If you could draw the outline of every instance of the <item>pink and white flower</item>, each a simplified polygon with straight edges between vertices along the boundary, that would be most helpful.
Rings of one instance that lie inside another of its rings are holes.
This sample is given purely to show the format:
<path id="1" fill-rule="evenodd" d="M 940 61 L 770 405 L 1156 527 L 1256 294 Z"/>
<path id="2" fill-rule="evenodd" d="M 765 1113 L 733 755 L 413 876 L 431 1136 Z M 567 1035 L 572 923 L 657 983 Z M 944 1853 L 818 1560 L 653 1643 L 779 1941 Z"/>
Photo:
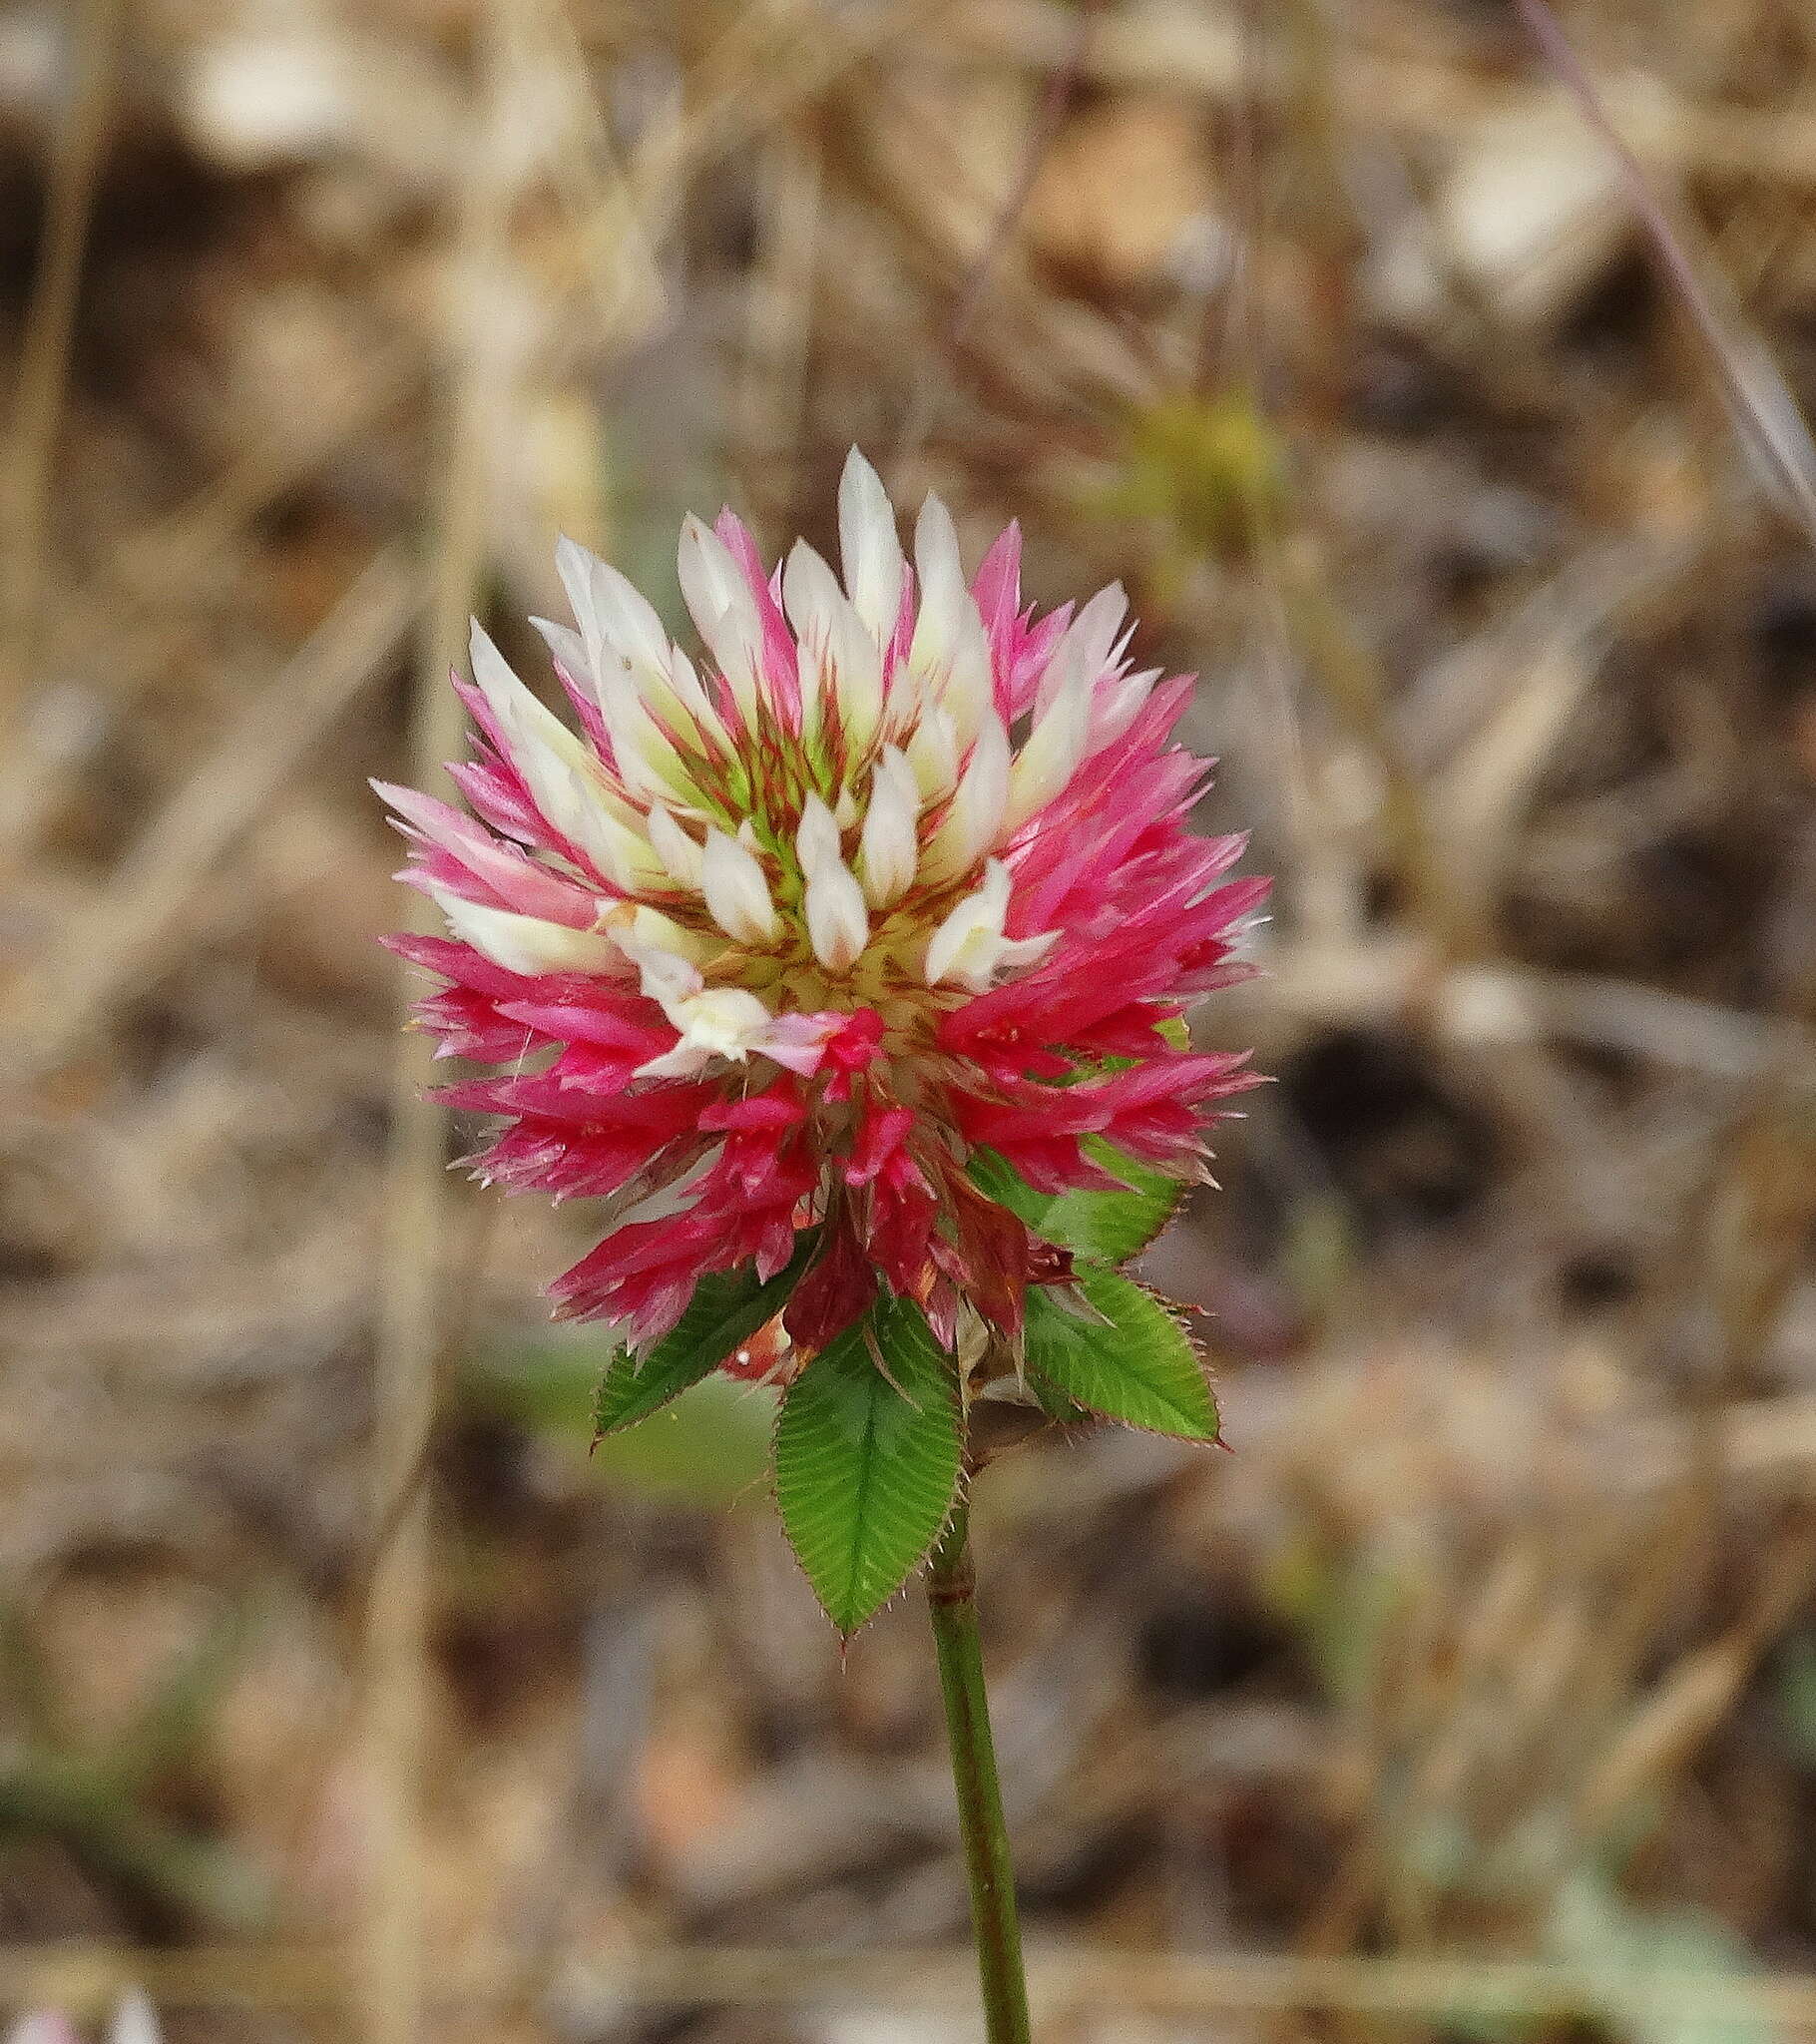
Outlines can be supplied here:
<path id="1" fill-rule="evenodd" d="M 839 489 L 841 577 L 804 542 L 770 575 L 731 514 L 682 529 L 679 577 L 706 658 L 696 665 L 622 573 L 568 541 L 557 556 L 575 625 L 539 621 L 579 729 L 544 707 L 475 626 L 472 684 L 458 684 L 480 735 L 476 760 L 450 768 L 474 816 L 411 789 L 381 787 L 413 847 L 407 878 L 438 902 L 451 935 L 391 940 L 445 984 L 417 1009 L 442 1052 L 505 1068 L 444 1090 L 451 1104 L 504 1118 L 477 1169 L 505 1186 L 602 1201 L 602 1242 L 552 1288 L 561 1315 L 615 1318 L 641 1344 L 674 1326 L 702 1274 L 752 1263 L 765 1278 L 789 1262 L 804 1229 L 819 1247 L 787 1309 L 788 1331 L 811 1352 L 867 1308 L 880 1282 L 921 1304 L 949 1344 L 971 1314 L 1013 1337 L 1027 1284 L 1064 1275 L 1064 1262 L 974 1184 L 967 1163 L 988 1146 L 1041 1193 L 1116 1185 L 1089 1139 L 1183 1178 L 1200 1175 L 1205 1110 L 1253 1082 L 1239 1056 L 1184 1049 L 1175 1023 L 1196 996 L 1245 974 L 1231 947 L 1267 883 L 1227 877 L 1244 839 L 1194 837 L 1185 822 L 1210 768 L 1170 739 L 1192 684 L 1133 670 L 1121 587 L 1039 619 L 1019 597 L 1020 533 L 1012 524 L 969 579 L 946 507 L 926 499 L 908 563 L 881 480 L 854 450 Z"/>

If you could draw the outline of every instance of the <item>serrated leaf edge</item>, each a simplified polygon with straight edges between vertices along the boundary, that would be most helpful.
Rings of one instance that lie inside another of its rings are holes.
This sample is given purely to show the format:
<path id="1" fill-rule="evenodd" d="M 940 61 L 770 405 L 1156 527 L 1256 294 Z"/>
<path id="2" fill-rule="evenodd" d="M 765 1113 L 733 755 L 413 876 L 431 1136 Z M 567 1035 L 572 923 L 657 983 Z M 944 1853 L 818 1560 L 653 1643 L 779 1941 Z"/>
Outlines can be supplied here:
<path id="1" fill-rule="evenodd" d="M 599 1407 L 612 1373 L 621 1359 L 631 1358 L 633 1381 L 641 1377 L 660 1343 L 655 1344 L 640 1358 L 625 1343 L 618 1346 L 608 1360 L 592 1401 L 593 1432 L 591 1446 L 653 1418 L 711 1374 L 738 1345 L 735 1339 L 730 1346 L 707 1362 L 696 1374 L 678 1382 L 653 1405 L 602 1427 L 599 1423 Z M 798 1245 L 789 1265 L 759 1285 L 758 1295 L 793 1271 L 797 1282 L 812 1253 L 812 1244 Z M 776 1313 L 782 1310 L 793 1287 L 788 1284 L 777 1293 Z M 732 1275 L 728 1273 L 707 1273 L 706 1277 Z"/>
<path id="2" fill-rule="evenodd" d="M 1185 1197 L 1195 1185 L 1214 1183 L 1201 1166 L 1198 1176 L 1167 1181 L 1175 1188 L 1165 1208 L 1153 1225 L 1112 1268 L 1119 1269 L 1146 1255 L 1177 1220 Z M 998 1153 L 992 1153 L 1003 1166 L 1018 1179 L 1032 1197 L 1053 1207 L 1065 1198 L 1105 1192 L 1104 1188 L 1076 1188 L 1069 1194 L 1043 1194 L 1020 1178 L 1012 1163 Z M 1037 1239 L 1069 1254 L 1078 1254 L 1037 1225 L 1018 1214 L 1017 1218 Z M 1144 1197 L 1140 1187 L 1118 1180 L 1124 1191 L 1138 1199 Z M 1115 1165 L 1099 1157 L 1098 1161 L 1114 1175 Z M 978 1189 L 987 1198 L 994 1197 L 981 1185 Z M 1003 1201 L 993 1201 L 1014 1213 Z M 1114 1147 L 1105 1142 L 1101 1147 L 1114 1151 Z M 1156 1172 L 1156 1176 L 1165 1178 L 1167 1174 Z"/>
<path id="3" fill-rule="evenodd" d="M 1214 1373 L 1203 1343 L 1187 1322 L 1188 1307 L 1145 1284 L 1116 1265 L 1081 1265 L 1084 1271 L 1096 1271 L 1121 1278 L 1144 1295 L 1173 1322 L 1204 1379 L 1214 1425 L 1213 1432 L 1208 1437 L 1165 1429 L 1108 1412 L 1076 1396 L 1024 1354 L 1024 1369 L 1099 1420 L 1158 1438 L 1179 1441 L 1195 1447 L 1214 1447 L 1222 1442 L 1222 1410 L 1216 1394 Z M 1099 1314 L 1104 1324 L 1114 1324 Z"/>
<path id="4" fill-rule="evenodd" d="M 959 1460 L 953 1490 L 940 1524 L 907 1569 L 898 1585 L 847 1631 L 826 1609 L 810 1574 L 796 1547 L 780 1502 L 776 1456 L 785 1399 L 779 1401 L 770 1431 L 769 1491 L 788 1551 L 819 1609 L 839 1635 L 842 1656 L 854 1639 L 909 1593 L 952 1524 L 956 1512 L 968 1501 L 972 1474 L 966 1459 L 967 1418 L 954 1356 L 934 1341 L 937 1352 L 955 1364 L 950 1384 L 959 1422 Z M 887 1371 L 879 1371 L 890 1388 L 916 1411 L 921 1410 Z"/>

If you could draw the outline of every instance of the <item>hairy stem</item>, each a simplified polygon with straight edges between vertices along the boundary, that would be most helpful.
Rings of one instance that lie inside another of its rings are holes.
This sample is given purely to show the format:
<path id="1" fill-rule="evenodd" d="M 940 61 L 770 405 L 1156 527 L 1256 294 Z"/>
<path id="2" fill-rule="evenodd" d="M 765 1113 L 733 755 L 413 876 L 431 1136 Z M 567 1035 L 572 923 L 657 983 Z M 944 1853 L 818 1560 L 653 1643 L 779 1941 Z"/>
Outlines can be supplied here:
<path id="1" fill-rule="evenodd" d="M 1030 2026 L 1013 1873 L 988 1711 L 975 1599 L 975 1575 L 968 1539 L 968 1508 L 962 1504 L 933 1554 L 926 1586 L 940 1671 L 959 1815 L 969 1880 L 974 1939 L 978 1957 L 988 2044 L 1029 2044 Z"/>

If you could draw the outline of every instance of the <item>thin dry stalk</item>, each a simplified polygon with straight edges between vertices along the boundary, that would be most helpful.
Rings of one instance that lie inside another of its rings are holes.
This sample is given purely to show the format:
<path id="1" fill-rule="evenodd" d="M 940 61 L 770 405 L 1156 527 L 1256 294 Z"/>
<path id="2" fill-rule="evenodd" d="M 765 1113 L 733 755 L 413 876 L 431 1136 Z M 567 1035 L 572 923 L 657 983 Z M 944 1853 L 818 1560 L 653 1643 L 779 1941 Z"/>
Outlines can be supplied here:
<path id="1" fill-rule="evenodd" d="M 77 671 L 106 678 L 105 718 L 126 718 L 144 691 L 189 644 L 194 628 L 184 604 L 202 584 L 236 570 L 249 526 L 281 494 L 302 483 L 411 385 L 415 367 L 400 347 L 378 355 L 347 388 L 323 391 L 307 419 L 237 451 L 230 464 L 180 506 L 129 535 L 99 568 L 96 588 L 59 600 L 40 637 L 39 669 L 59 677 Z M 0 764 L 0 863 L 22 857 L 67 796 L 72 775 L 98 736 L 102 718 L 73 715 L 41 691 Z"/>
<path id="2" fill-rule="evenodd" d="M 45 523 L 52 464 L 68 375 L 69 355 L 94 189 L 109 130 L 114 99 L 123 11 L 122 0 L 84 0 L 77 13 L 73 42 L 74 88 L 53 161 L 41 253 L 27 315 L 11 426 L 5 456 L 5 546 L 0 568 L 0 723 L 10 727 L 34 668 L 42 605 Z"/>
<path id="3" fill-rule="evenodd" d="M 432 1049 L 423 1033 L 407 1029 L 399 1039 L 391 1097 L 392 1131 L 385 1176 L 372 1443 L 373 1523 L 386 1537 L 372 1557 L 364 1652 L 372 1858 L 356 1979 L 364 1990 L 357 2020 L 373 2044 L 414 2044 L 422 2029 L 425 1988 L 423 1875 L 420 1833 L 426 1732 L 431 1531 L 425 1472 L 445 1330 L 442 1249 L 446 1220 L 447 1115 L 428 1095 Z M 436 542 L 411 734 L 410 778 L 429 786 L 459 749 L 464 714 L 448 682 L 485 569 L 488 533 L 486 496 L 498 417 L 500 360 L 487 338 L 486 313 L 509 220 L 500 113 L 506 98 L 504 22 L 495 15 L 482 42 L 479 121 L 460 184 L 446 332 L 450 398 L 436 520 Z M 404 1008 L 419 992 L 407 970 L 398 982 Z M 415 919 L 427 926 L 426 902 Z"/>
<path id="4" fill-rule="evenodd" d="M 298 652 L 245 708 L 215 750 L 153 819 L 113 872 L 106 899 L 40 964 L 8 1004 L 16 1034 L 16 1072 L 28 1076 L 54 1068 L 101 1028 L 116 1005 L 165 960 L 198 894 L 231 847 L 251 828 L 325 731 L 398 648 L 417 605 L 413 582 L 402 548 L 391 548 L 370 564 Z"/>
<path id="5" fill-rule="evenodd" d="M 1676 2020 L 1808 2028 L 1816 2023 L 1816 1974 L 1574 1967 L 1516 1960 L 1236 1954 L 1211 1956 L 1076 1948 L 1029 1951 L 1030 1988 L 1045 2027 L 1072 2009 L 1181 2017 L 1319 2011 L 1440 2021 L 1596 2016 L 1610 2007 L 1650 2009 Z M 599 2034 L 628 2007 L 963 2009 L 976 1991 L 965 1955 L 943 1950 L 843 1952 L 680 1945 L 666 1948 L 577 1953 L 553 1997 L 563 2033 Z M 332 1950 L 257 1946 L 166 1951 L 66 1944 L 0 1953 L 0 1996 L 16 2004 L 54 2006 L 81 2016 L 104 2014 L 124 1988 L 137 1983 L 165 2007 L 306 2011 L 331 2008 L 345 1989 Z M 522 1967 L 509 1951 L 435 1954 L 436 2007 L 467 2020 L 515 2001 L 521 1991 Z"/>
<path id="6" fill-rule="evenodd" d="M 1278 585 L 1289 629 L 1304 658 L 1308 673 L 1340 723 L 1365 750 L 1382 782 L 1381 821 L 1387 849 L 1417 917 L 1450 962 L 1481 955 L 1491 946 L 1480 917 L 1456 885 L 1430 824 L 1424 792 L 1406 760 L 1392 723 L 1389 685 L 1376 660 L 1357 637 L 1332 596 L 1310 539 L 1300 536 L 1266 552 Z"/>
<path id="7" fill-rule="evenodd" d="M 1016 168 L 980 250 L 955 294 L 938 354 L 922 372 L 899 433 L 891 464 L 896 487 L 919 460 L 949 380 L 952 360 L 965 340 L 988 293 L 994 273 L 1008 252 L 1047 155 L 1058 136 L 1085 69 L 1100 9 L 1100 0 L 1084 0 L 1078 8 L 1070 44 L 1061 63 L 1054 68 L 1031 119 Z"/>
<path id="8" fill-rule="evenodd" d="M 567 9 L 556 0 L 528 0 L 518 11 L 517 28 L 559 83 L 564 114 L 572 119 L 572 134 L 567 146 L 556 152 L 549 170 L 592 292 L 592 315 L 587 338 L 591 351 L 628 343 L 655 330 L 669 307 L 655 243 L 644 228 L 615 137 L 599 106 L 586 57 Z"/>
<path id="9" fill-rule="evenodd" d="M 749 289 L 741 397 L 743 466 L 762 479 L 767 511 L 779 521 L 791 509 L 795 488 L 795 454 L 803 443 L 822 213 L 822 168 L 817 136 L 810 129 L 782 128 L 766 141 L 761 158 L 764 234 Z"/>
<path id="10" fill-rule="evenodd" d="M 1341 111 L 1350 123 L 1412 143 L 1449 145 L 1488 109 L 1518 118 L 1546 103 L 1545 90 L 1484 81 L 1467 67 L 1422 56 L 1404 44 L 1387 55 L 1347 46 L 1334 82 L 1341 88 Z M 1106 89 L 1153 89 L 1192 94 L 1223 106 L 1250 96 L 1255 83 L 1234 9 L 1213 17 L 1206 11 L 1155 7 L 1112 13 L 1094 44 L 1086 70 L 1090 83 Z M 1802 194 L 1816 181 L 1816 122 L 1774 109 L 1756 110 L 1731 99 L 1711 108 L 1675 91 L 1657 71 L 1645 79 L 1649 140 L 1685 172 L 1752 178 Z M 952 24 L 951 41 L 977 60 L 1042 71 L 1060 59 L 1072 32 L 1072 10 L 1051 0 L 977 0 Z M 1285 75 L 1263 78 L 1261 104 L 1271 110 L 1288 97 L 1294 82 Z"/>
<path id="11" fill-rule="evenodd" d="M 1584 1783 L 1575 1814 L 1587 1836 L 1602 1836 L 1640 1796 L 1656 1795 L 1725 1717 L 1762 1656 L 1806 1600 L 1816 1565 L 1816 1538 L 1807 1527 L 1775 1551 L 1743 1614 L 1720 1638 L 1684 1656 L 1666 1678 L 1630 1714 Z"/>
<path id="12" fill-rule="evenodd" d="M 1718 272 L 1691 255 L 1684 223 L 1673 222 L 1662 199 L 1610 117 L 1606 104 L 1567 40 L 1546 0 L 1517 0 L 1518 9 L 1547 59 L 1618 166 L 1622 185 L 1665 275 L 1708 349 L 1736 430 L 1763 486 L 1816 543 L 1816 443 L 1783 377 L 1760 337 L 1743 323 Z"/>
<path id="13" fill-rule="evenodd" d="M 881 52 L 898 38 L 927 31 L 937 18 L 956 11 L 955 0 L 921 0 L 836 16 L 810 0 L 784 0 L 777 7 L 743 9 L 695 68 L 696 98 L 672 118 L 654 124 L 629 166 L 628 181 L 645 234 L 658 243 L 666 237 L 685 193 L 703 171 L 778 123 L 833 82 L 843 71 Z"/>

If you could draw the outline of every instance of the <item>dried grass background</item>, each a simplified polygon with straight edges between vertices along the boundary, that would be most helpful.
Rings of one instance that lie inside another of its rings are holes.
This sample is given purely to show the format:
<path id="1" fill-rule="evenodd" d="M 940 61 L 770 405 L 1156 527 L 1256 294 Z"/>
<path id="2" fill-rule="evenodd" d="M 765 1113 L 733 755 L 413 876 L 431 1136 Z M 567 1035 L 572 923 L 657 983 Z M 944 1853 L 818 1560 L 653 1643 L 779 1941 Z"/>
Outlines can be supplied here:
<path id="1" fill-rule="evenodd" d="M 959 1868 L 921 1617 L 909 1599 L 840 1659 L 744 1471 L 762 1413 L 745 1397 L 601 1466 L 584 1453 L 585 1340 L 550 1341 L 536 1294 L 587 1225 L 450 1178 L 378 934 L 405 913 L 366 774 L 408 777 L 459 747 L 443 677 L 473 608 L 528 657 L 559 528 L 609 553 L 668 603 L 678 515 L 733 501 L 773 552 L 796 529 L 823 543 L 838 463 L 859 440 L 904 494 L 939 486 L 973 547 L 1018 514 L 1044 602 L 1121 575 L 1144 619 L 1141 651 L 1201 675 L 1192 736 L 1226 762 L 1205 821 L 1256 826 L 1252 867 L 1280 874 L 1266 978 L 1201 1017 L 1274 1073 L 1151 1275 L 1205 1309 L 1233 1456 L 1115 1436 L 1040 1441 L 989 1480 L 978 1537 L 1044 2038 L 1758 2044 L 1816 2027 L 1816 469 L 1798 414 L 1816 399 L 1816 16 L 1796 0 L 1574 0 L 1558 14 L 1587 78 L 1539 56 L 1532 8 L 1481 0 L 18 0 L 0 19 L 0 1999 L 95 2011 L 141 1978 L 178 2039 L 932 2040 L 970 2036 Z"/>

